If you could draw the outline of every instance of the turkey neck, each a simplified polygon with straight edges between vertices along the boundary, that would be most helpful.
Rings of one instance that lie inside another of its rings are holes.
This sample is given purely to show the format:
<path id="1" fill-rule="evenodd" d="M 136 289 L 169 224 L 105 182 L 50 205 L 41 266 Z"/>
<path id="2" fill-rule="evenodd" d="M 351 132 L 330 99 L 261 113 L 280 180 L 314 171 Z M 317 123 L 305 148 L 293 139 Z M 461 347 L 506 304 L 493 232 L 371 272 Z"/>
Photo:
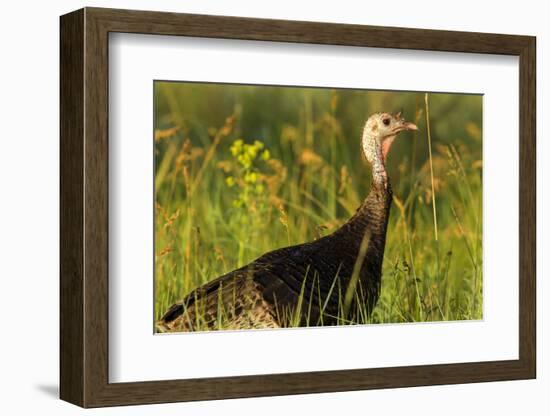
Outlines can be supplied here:
<path id="1" fill-rule="evenodd" d="M 364 238 L 368 239 L 367 259 L 369 264 L 365 263 L 363 267 L 374 267 L 374 270 L 380 270 L 382 263 L 385 247 L 387 226 L 392 199 L 392 190 L 385 166 L 385 155 L 381 147 L 376 145 L 377 140 L 371 140 L 371 145 L 364 146 L 365 153 L 370 152 L 366 158 L 370 160 L 372 171 L 372 184 L 369 194 L 359 207 L 354 215 L 336 232 L 348 247 L 353 247 L 357 252 Z"/>
<path id="2" fill-rule="evenodd" d="M 387 226 L 392 199 L 392 191 L 388 179 L 384 185 L 373 183 L 369 194 L 359 207 L 354 215 L 343 225 L 339 231 L 343 239 L 354 246 L 359 247 L 364 237 L 368 238 L 369 250 L 374 247 L 377 252 L 377 257 L 382 258 L 384 252 Z"/>

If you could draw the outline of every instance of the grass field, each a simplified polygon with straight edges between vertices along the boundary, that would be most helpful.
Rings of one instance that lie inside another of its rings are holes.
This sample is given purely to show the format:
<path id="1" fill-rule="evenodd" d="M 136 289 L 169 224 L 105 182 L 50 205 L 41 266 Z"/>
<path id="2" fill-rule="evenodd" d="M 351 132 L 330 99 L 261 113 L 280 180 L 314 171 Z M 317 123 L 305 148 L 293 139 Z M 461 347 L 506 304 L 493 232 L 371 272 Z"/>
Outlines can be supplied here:
<path id="1" fill-rule="evenodd" d="M 313 240 L 334 231 L 353 214 L 370 189 L 370 168 L 360 154 L 360 138 L 362 126 L 370 114 L 377 111 L 403 111 L 404 117 L 418 125 L 419 132 L 399 135 L 390 153 L 387 167 L 394 192 L 394 199 L 388 229 L 380 299 L 372 315 L 358 323 L 387 323 L 482 319 L 482 96 L 472 95 L 320 89 L 155 82 L 155 319 L 160 318 L 167 308 L 193 289 L 276 248 Z"/>

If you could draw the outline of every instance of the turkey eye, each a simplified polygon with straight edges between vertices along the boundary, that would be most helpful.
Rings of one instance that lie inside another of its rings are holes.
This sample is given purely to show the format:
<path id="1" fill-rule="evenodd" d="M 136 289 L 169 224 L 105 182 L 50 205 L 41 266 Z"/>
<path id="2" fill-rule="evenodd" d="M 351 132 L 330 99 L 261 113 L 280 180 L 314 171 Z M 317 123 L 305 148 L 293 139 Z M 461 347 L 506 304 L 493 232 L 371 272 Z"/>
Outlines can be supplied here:
<path id="1" fill-rule="evenodd" d="M 390 120 L 391 119 L 387 118 L 383 120 L 383 124 L 387 126 L 390 124 Z"/>

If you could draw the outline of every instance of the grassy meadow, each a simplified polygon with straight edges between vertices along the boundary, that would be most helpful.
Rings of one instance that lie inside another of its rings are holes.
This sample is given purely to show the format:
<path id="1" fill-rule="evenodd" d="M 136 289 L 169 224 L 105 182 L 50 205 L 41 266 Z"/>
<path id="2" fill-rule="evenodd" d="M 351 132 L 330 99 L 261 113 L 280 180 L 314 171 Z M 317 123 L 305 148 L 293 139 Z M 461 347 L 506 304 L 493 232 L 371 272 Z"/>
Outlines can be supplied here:
<path id="1" fill-rule="evenodd" d="M 392 323 L 482 319 L 482 96 L 475 95 L 209 84 L 166 82 L 155 82 L 155 319 L 159 319 L 170 306 L 195 288 L 274 249 L 313 240 L 334 231 L 351 216 L 369 192 L 371 177 L 370 168 L 362 156 L 360 141 L 363 125 L 370 114 L 379 111 L 393 112 L 403 110 L 404 118 L 417 124 L 419 131 L 401 133 L 389 153 L 387 167 L 394 195 L 388 228 L 380 298 L 372 315 L 358 323 Z"/>

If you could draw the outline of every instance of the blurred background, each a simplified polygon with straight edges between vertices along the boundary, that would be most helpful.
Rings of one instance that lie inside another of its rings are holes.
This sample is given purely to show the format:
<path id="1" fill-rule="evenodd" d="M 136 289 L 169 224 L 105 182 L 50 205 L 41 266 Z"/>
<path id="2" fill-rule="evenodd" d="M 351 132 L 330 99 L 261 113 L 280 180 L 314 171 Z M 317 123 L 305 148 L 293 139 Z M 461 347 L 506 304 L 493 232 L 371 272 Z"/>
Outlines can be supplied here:
<path id="1" fill-rule="evenodd" d="M 349 218 L 369 192 L 371 176 L 370 168 L 362 156 L 360 141 L 363 124 L 371 113 L 403 111 L 404 118 L 417 124 L 419 131 L 403 133 L 397 138 L 389 154 L 387 168 L 394 193 L 394 200 L 389 221 L 380 300 L 368 323 L 384 323 L 482 319 L 482 96 L 477 95 L 211 84 L 156 81 L 155 86 L 155 306 L 155 319 L 160 318 L 167 308 L 195 288 L 276 248 L 313 240 L 333 231 Z"/>

